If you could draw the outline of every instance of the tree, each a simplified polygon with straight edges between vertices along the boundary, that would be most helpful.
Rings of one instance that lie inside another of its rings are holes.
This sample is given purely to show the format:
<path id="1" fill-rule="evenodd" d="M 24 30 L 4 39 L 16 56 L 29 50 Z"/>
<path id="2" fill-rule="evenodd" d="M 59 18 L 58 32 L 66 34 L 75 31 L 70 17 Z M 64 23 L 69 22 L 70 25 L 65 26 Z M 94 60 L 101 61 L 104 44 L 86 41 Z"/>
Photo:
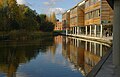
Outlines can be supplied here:
<path id="1" fill-rule="evenodd" d="M 44 14 L 40 14 L 41 23 L 46 21 L 46 15 Z"/>
<path id="2" fill-rule="evenodd" d="M 50 17 L 51 17 L 51 22 L 53 22 L 56 26 L 56 17 L 55 12 L 53 12 Z"/>
<path id="3" fill-rule="evenodd" d="M 44 21 L 46 22 L 42 22 L 40 25 L 40 30 L 44 32 L 52 32 L 54 29 L 54 24 L 51 22 L 50 22 Z"/>
<path id="4" fill-rule="evenodd" d="M 48 31 L 52 31 L 55 23 L 56 21 L 55 13 L 52 14 L 52 22 L 49 22 L 50 19 L 49 18 L 46 14 L 40 14 L 40 15 L 36 13 L 36 11 L 31 9 L 27 6 L 23 5 L 18 5 L 16 1 L 17 0 L 0 0 L 0 21 L 1 19 L 0 24 L 0 31 L 4 31 L 9 32 L 13 30 L 20 30 L 33 31 L 37 30 Z"/>

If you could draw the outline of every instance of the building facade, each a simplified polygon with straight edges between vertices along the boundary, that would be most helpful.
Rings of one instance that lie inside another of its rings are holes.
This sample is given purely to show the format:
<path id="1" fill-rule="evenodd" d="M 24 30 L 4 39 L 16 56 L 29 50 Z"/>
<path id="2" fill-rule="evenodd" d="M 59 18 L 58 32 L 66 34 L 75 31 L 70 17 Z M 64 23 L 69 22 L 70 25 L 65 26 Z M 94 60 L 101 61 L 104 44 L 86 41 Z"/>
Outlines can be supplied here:
<path id="1" fill-rule="evenodd" d="M 70 25 L 70 10 L 66 11 L 66 12 L 62 14 L 62 26 L 63 30 L 67 33 L 65 34 L 69 33 Z"/>
<path id="2" fill-rule="evenodd" d="M 109 5 L 106 0 L 84 0 L 80 2 L 77 5 L 70 9 L 70 29 L 69 27 L 70 33 L 68 34 L 73 35 L 85 35 L 93 37 L 99 37 L 108 36 L 112 36 L 112 32 L 113 20 L 112 21 L 113 17 L 113 11 L 111 7 Z M 63 18 L 65 18 L 65 14 L 67 13 L 64 13 L 63 15 Z M 64 20 L 62 21 L 64 24 Z"/>
<path id="3" fill-rule="evenodd" d="M 62 22 L 57 21 L 55 26 L 54 31 L 62 31 Z"/>
<path id="4" fill-rule="evenodd" d="M 84 34 L 84 5 L 85 1 L 81 1 L 83 2 L 78 3 L 76 6 L 71 9 L 70 10 L 70 29 L 71 31 L 70 30 L 71 34 L 75 34 L 79 35 L 80 34 Z"/>
<path id="5" fill-rule="evenodd" d="M 113 17 L 113 11 L 111 7 L 109 5 L 106 0 L 86 0 L 85 5 L 85 24 L 86 28 L 89 28 L 85 30 L 89 30 L 86 32 L 86 35 L 94 36 L 97 37 L 101 37 L 105 36 L 109 35 L 107 34 L 112 35 L 112 29 L 113 19 L 112 21 Z"/>

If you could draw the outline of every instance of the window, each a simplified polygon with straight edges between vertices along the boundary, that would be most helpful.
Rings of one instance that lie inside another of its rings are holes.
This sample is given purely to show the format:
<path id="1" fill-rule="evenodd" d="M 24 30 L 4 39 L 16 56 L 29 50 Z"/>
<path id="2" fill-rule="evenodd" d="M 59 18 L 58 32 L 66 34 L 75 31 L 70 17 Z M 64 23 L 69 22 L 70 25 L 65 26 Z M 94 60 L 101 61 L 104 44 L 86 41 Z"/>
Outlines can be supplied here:
<path id="1" fill-rule="evenodd" d="M 85 7 L 88 7 L 89 6 L 89 2 L 88 0 L 85 4 Z"/>

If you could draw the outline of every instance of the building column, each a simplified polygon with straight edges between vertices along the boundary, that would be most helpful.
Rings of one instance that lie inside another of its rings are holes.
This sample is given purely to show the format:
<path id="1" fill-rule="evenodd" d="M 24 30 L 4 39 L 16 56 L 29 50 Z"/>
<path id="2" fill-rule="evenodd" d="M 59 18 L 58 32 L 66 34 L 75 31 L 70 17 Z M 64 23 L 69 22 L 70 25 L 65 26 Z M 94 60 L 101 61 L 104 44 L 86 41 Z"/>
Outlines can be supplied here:
<path id="1" fill-rule="evenodd" d="M 68 30 L 66 28 L 66 35 L 68 35 Z"/>
<path id="2" fill-rule="evenodd" d="M 66 45 L 68 42 L 68 38 L 66 36 Z"/>
<path id="3" fill-rule="evenodd" d="M 75 26 L 74 28 L 74 35 L 75 33 Z"/>
<path id="4" fill-rule="evenodd" d="M 79 47 L 79 39 L 77 39 L 77 47 Z"/>
<path id="5" fill-rule="evenodd" d="M 69 31 L 71 35 L 71 30 L 72 30 L 70 26 L 70 31 Z"/>
<path id="6" fill-rule="evenodd" d="M 87 42 L 86 40 L 85 47 L 86 52 L 87 50 Z"/>
<path id="7" fill-rule="evenodd" d="M 89 50 L 91 53 L 91 41 L 90 44 L 90 50 Z"/>
<path id="8" fill-rule="evenodd" d="M 73 34 L 75 34 L 75 27 L 73 27 L 74 31 L 73 30 Z"/>
<path id="9" fill-rule="evenodd" d="M 71 34 L 73 34 L 73 27 L 71 27 Z"/>
<path id="10" fill-rule="evenodd" d="M 90 24 L 90 26 L 90 37 L 91 35 L 92 28 Z"/>
<path id="11" fill-rule="evenodd" d="M 94 54 L 96 55 L 97 54 L 96 51 L 96 43 L 94 43 Z"/>
<path id="12" fill-rule="evenodd" d="M 117 65 L 115 66 L 120 66 L 120 0 L 114 0 L 114 19 L 113 32 L 113 64 Z"/>
<path id="13" fill-rule="evenodd" d="M 96 36 L 96 24 L 94 27 L 94 36 Z"/>
<path id="14" fill-rule="evenodd" d="M 74 31 L 73 27 L 72 26 L 72 35 Z"/>
<path id="15" fill-rule="evenodd" d="M 72 27 L 73 32 L 72 30 L 73 33 L 71 34 L 74 34 L 74 27 Z"/>
<path id="16" fill-rule="evenodd" d="M 100 28 L 100 37 L 103 37 L 103 25 L 101 23 Z"/>
<path id="17" fill-rule="evenodd" d="M 79 28 L 80 31 L 80 35 L 81 33 L 81 26 L 80 29 Z"/>
<path id="18" fill-rule="evenodd" d="M 79 26 L 77 30 L 77 35 L 79 35 Z"/>
<path id="19" fill-rule="evenodd" d="M 77 27 L 75 27 L 75 35 L 77 35 Z"/>
<path id="20" fill-rule="evenodd" d="M 86 27 L 86 37 L 87 35 L 87 25 Z"/>
<path id="21" fill-rule="evenodd" d="M 75 33 L 77 36 L 77 27 L 75 27 Z"/>
<path id="22" fill-rule="evenodd" d="M 77 34 L 77 26 L 76 28 L 76 36 Z"/>
<path id="23" fill-rule="evenodd" d="M 100 57 L 104 56 L 103 55 L 102 44 L 100 44 Z"/>
<path id="24" fill-rule="evenodd" d="M 74 46 L 76 46 L 76 39 L 74 39 Z"/>

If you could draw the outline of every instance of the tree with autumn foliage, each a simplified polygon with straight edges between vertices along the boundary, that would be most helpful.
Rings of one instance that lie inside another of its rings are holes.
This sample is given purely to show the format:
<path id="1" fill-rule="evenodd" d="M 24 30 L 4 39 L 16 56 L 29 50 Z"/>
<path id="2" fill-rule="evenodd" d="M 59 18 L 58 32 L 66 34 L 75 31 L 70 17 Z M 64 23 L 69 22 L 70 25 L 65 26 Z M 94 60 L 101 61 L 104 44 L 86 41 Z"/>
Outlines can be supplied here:
<path id="1" fill-rule="evenodd" d="M 52 16 L 52 21 L 50 22 L 49 20 L 48 22 L 47 15 L 44 15 L 40 14 L 42 15 L 37 14 L 35 10 L 31 10 L 28 6 L 22 5 L 18 5 L 16 1 L 17 0 L 0 0 L 0 31 L 3 32 L 1 31 L 9 32 L 15 30 L 19 30 L 34 31 L 39 31 L 37 30 L 46 31 L 53 31 L 54 26 L 55 22 L 55 20 L 53 20 L 55 17 L 55 15 Z M 45 16 L 45 18 L 41 17 L 44 16 Z M 43 27 L 44 25 L 44 29 L 42 29 Z"/>
<path id="2" fill-rule="evenodd" d="M 49 21 L 48 20 L 47 18 L 48 16 L 44 14 L 41 14 L 40 17 L 41 21 L 40 26 L 40 30 L 44 32 L 50 32 L 54 30 L 54 25 L 55 27 L 54 23 L 53 23 Z"/>

